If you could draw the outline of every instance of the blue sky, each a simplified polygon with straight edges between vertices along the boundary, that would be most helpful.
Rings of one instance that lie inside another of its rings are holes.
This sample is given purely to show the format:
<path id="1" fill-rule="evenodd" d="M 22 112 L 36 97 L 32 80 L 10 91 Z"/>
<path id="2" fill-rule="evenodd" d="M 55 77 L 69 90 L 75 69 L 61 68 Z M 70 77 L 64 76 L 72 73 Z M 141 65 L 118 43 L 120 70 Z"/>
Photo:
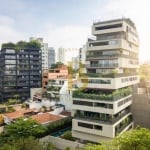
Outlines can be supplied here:
<path id="1" fill-rule="evenodd" d="M 13 42 L 20 40 L 28 40 L 32 36 L 39 37 L 43 37 L 45 42 L 49 42 L 49 46 L 59 47 L 62 46 L 67 48 L 71 47 L 71 48 L 75 47 L 76 48 L 81 47 L 86 41 L 88 36 L 91 36 L 91 26 L 94 20 L 103 20 L 125 17 L 130 17 L 135 23 L 137 27 L 140 39 L 140 60 L 142 61 L 150 59 L 149 45 L 150 25 L 150 0 L 0 0 L 1 5 L 0 8 L 0 43 L 12 41 Z"/>

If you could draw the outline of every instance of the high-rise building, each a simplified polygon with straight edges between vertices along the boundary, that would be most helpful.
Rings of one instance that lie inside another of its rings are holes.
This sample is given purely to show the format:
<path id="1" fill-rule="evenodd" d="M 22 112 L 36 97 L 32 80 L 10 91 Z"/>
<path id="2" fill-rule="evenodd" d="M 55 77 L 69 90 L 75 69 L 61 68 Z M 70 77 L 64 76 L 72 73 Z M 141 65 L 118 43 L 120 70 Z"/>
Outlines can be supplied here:
<path id="1" fill-rule="evenodd" d="M 87 50 L 86 45 L 83 45 L 83 47 L 79 49 L 79 62 L 83 64 L 85 64 L 86 56 L 86 48 Z"/>
<path id="2" fill-rule="evenodd" d="M 48 68 L 51 68 L 51 65 L 55 63 L 55 49 L 53 47 L 49 47 L 48 50 Z"/>
<path id="3" fill-rule="evenodd" d="M 41 51 L 39 47 L 29 46 L 25 46 L 21 47 L 17 46 L 13 46 L 16 44 L 9 44 L 9 43 L 3 45 L 1 50 L 0 57 L 0 69 L 1 67 L 0 74 L 0 102 L 3 102 L 11 98 L 12 99 L 18 97 L 19 100 L 27 100 L 30 96 L 30 88 L 37 88 L 41 87 Z"/>
<path id="4" fill-rule="evenodd" d="M 73 121 L 72 132 L 73 136 L 81 139 L 95 142 L 99 142 L 105 140 L 113 138 L 117 135 L 133 127 L 134 124 L 133 121 L 131 110 L 130 110 L 132 102 L 132 93 L 136 91 L 136 86 L 139 80 L 137 72 L 138 64 L 139 66 L 138 55 L 139 51 L 138 50 L 139 45 L 138 40 L 138 36 L 135 25 L 130 19 L 126 18 L 119 19 L 106 21 L 97 22 L 93 23 L 92 30 L 92 34 L 96 36 L 96 40 L 88 40 L 87 44 L 86 61 L 86 74 L 80 74 L 80 81 L 78 84 L 79 90 L 73 91 L 73 100 L 72 109 Z"/>
<path id="5" fill-rule="evenodd" d="M 58 49 L 58 55 L 57 60 L 58 62 L 62 62 L 64 64 L 68 65 L 68 63 L 72 61 L 72 57 L 69 56 L 77 57 L 79 55 L 79 51 L 78 53 L 79 49 L 77 48 L 65 48 L 61 47 L 59 48 Z"/>
<path id="6" fill-rule="evenodd" d="M 43 40 L 43 38 L 38 38 L 32 37 L 31 36 L 30 41 L 34 41 L 34 40 L 40 43 L 41 44 L 42 58 L 42 70 L 47 69 L 48 69 L 48 43 L 44 43 Z"/>
<path id="7" fill-rule="evenodd" d="M 66 63 L 65 60 L 65 48 L 60 47 L 59 49 L 58 47 L 58 56 L 57 61 L 65 64 Z"/>

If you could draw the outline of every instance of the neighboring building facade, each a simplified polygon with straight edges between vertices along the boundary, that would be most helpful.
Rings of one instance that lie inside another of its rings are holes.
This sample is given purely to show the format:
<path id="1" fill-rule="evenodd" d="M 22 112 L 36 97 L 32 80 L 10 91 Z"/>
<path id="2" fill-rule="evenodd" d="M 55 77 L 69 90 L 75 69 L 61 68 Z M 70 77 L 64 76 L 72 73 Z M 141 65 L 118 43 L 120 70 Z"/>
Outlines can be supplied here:
<path id="1" fill-rule="evenodd" d="M 76 57 L 72 57 L 72 59 L 71 64 L 72 62 L 71 66 L 73 70 L 75 70 L 79 69 L 79 57 L 78 56 Z"/>
<path id="2" fill-rule="evenodd" d="M 138 85 L 138 93 L 135 93 L 133 96 L 132 113 L 133 113 L 134 121 L 135 126 L 140 126 L 145 128 L 149 128 L 150 130 L 150 116 L 149 118 L 150 110 L 150 81 L 143 81 L 145 82 L 140 82 Z"/>
<path id="3" fill-rule="evenodd" d="M 4 101 L 14 97 L 19 97 L 19 99 L 23 100 L 27 100 L 30 96 L 30 88 L 36 88 L 41 87 L 41 78 L 42 80 L 41 73 L 41 50 L 36 48 L 24 48 L 17 50 L 13 48 L 7 47 L 9 48 L 2 48 L 0 55 L 0 69 L 1 67 L 0 74 L 0 101 Z"/>
<path id="4" fill-rule="evenodd" d="M 41 51 L 42 57 L 42 71 L 44 69 L 48 69 L 49 65 L 48 60 L 48 43 L 44 43 L 43 40 L 43 38 L 38 38 L 32 37 L 31 36 L 30 41 L 36 40 L 34 41 L 38 41 L 41 45 L 41 49 L 42 53 Z"/>
<path id="5" fill-rule="evenodd" d="M 57 60 L 57 62 L 61 62 L 66 65 L 67 65 L 72 61 L 72 57 L 69 56 L 72 56 L 77 57 L 79 55 L 79 51 L 78 53 L 79 49 L 77 48 L 66 48 L 60 47 L 59 49 L 58 47 L 58 52 L 57 57 L 58 55 Z"/>
<path id="6" fill-rule="evenodd" d="M 58 47 L 58 55 L 57 53 L 58 56 L 57 61 L 60 62 L 64 64 L 66 63 L 65 58 L 65 48 L 60 47 L 59 49 Z"/>
<path id="7" fill-rule="evenodd" d="M 79 49 L 79 62 L 83 64 L 85 64 L 86 56 L 86 48 L 87 50 L 86 45 L 83 45 L 83 47 Z"/>
<path id="8" fill-rule="evenodd" d="M 74 118 L 73 121 L 72 132 L 73 136 L 81 139 L 90 141 L 97 142 L 110 139 L 123 132 L 132 128 L 134 124 L 133 121 L 131 110 L 130 110 L 132 102 L 132 93 L 136 90 L 136 86 L 139 80 L 137 71 L 138 65 L 138 49 L 139 45 L 138 41 L 138 37 L 135 25 L 131 20 L 126 18 L 121 18 L 123 19 L 119 19 L 94 23 L 92 27 L 92 34 L 96 36 L 96 40 L 88 40 L 87 44 L 86 63 L 86 75 L 80 77 L 80 82 L 78 82 L 78 86 L 80 89 L 73 92 L 72 114 Z"/>
<path id="9" fill-rule="evenodd" d="M 51 68 L 51 65 L 55 63 L 55 49 L 53 47 L 49 47 L 48 50 L 48 68 Z"/>

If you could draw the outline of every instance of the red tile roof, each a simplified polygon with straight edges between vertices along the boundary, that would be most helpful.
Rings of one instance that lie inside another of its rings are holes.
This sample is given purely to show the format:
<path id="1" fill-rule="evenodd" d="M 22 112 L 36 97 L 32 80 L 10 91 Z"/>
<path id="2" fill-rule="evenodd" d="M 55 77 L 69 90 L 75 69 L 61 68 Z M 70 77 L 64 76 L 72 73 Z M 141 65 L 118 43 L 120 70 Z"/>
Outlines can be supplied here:
<path id="1" fill-rule="evenodd" d="M 60 116 L 47 113 L 42 113 L 44 114 L 40 114 L 31 116 L 32 119 L 35 120 L 40 123 L 43 124 L 50 122 L 56 121 L 62 119 L 62 117 L 60 117 Z"/>
<path id="2" fill-rule="evenodd" d="M 24 116 L 26 113 L 30 113 L 34 111 L 34 109 L 23 109 L 13 112 L 9 113 L 5 113 L 4 116 L 8 117 L 10 119 L 17 119 L 23 117 L 24 117 Z"/>

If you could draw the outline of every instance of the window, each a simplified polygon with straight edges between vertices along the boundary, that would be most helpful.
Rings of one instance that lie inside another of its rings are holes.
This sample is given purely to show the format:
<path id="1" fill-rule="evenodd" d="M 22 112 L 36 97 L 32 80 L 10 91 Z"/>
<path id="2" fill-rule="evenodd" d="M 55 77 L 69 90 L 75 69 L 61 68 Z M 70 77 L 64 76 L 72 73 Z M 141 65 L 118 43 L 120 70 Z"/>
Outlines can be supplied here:
<path id="1" fill-rule="evenodd" d="M 94 125 L 94 129 L 98 130 L 102 130 L 102 126 L 96 125 Z"/>
<path id="2" fill-rule="evenodd" d="M 16 64 L 16 60 L 5 60 L 5 64 Z"/>
<path id="3" fill-rule="evenodd" d="M 78 105 L 93 106 L 93 103 L 92 102 L 82 101 L 73 100 L 73 104 Z"/>
<path id="4" fill-rule="evenodd" d="M 87 128 L 92 129 L 93 129 L 93 125 L 91 124 L 84 123 L 82 122 L 78 122 L 78 126 Z"/>
<path id="5" fill-rule="evenodd" d="M 6 53 L 15 53 L 15 50 L 13 49 L 6 49 Z"/>
<path id="6" fill-rule="evenodd" d="M 122 27 L 122 24 L 115 24 L 113 25 L 109 25 L 105 26 L 95 27 L 95 30 L 102 30 L 115 28 Z"/>

